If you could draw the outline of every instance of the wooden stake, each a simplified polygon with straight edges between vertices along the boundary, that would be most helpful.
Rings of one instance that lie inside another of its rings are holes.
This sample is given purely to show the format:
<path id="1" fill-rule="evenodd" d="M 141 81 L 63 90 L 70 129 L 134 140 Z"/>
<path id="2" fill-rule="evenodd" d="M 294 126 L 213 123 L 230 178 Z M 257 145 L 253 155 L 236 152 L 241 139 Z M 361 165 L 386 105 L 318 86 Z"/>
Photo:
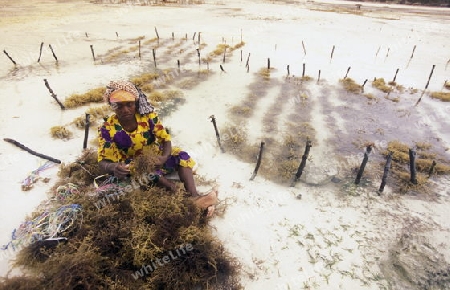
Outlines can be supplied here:
<path id="1" fill-rule="evenodd" d="M 434 159 L 428 173 L 428 178 L 430 178 L 434 171 L 434 169 L 437 164 Z"/>
<path id="2" fill-rule="evenodd" d="M 249 65 L 250 54 L 249 52 L 246 63 L 246 67 L 250 66 Z"/>
<path id="3" fill-rule="evenodd" d="M 12 144 L 22 149 L 35 156 L 60 164 L 61 162 L 61 161 L 52 157 L 36 152 L 17 141 L 9 138 L 4 138 L 3 140 Z"/>
<path id="4" fill-rule="evenodd" d="M 138 55 L 141 60 L 141 40 L 139 40 L 138 43 Z"/>
<path id="5" fill-rule="evenodd" d="M 430 80 L 432 76 L 435 66 L 436 65 L 433 65 L 426 85 L 425 88 L 420 97 L 416 103 L 415 106 L 417 106 L 419 104 L 429 85 Z"/>
<path id="6" fill-rule="evenodd" d="M 90 114 L 86 113 L 85 116 L 85 132 L 83 144 L 83 149 L 86 149 L 87 147 L 87 142 L 89 133 L 90 121 Z"/>
<path id="7" fill-rule="evenodd" d="M 221 71 L 226 73 L 226 72 L 221 64 L 220 67 Z"/>
<path id="8" fill-rule="evenodd" d="M 242 30 L 241 28 L 241 33 L 240 37 L 241 41 L 240 43 L 244 42 L 243 41 L 243 35 Z"/>
<path id="9" fill-rule="evenodd" d="M 50 43 L 49 46 L 49 47 L 51 51 L 54 58 L 55 58 L 56 62 L 58 62 L 58 60 Z"/>
<path id="10" fill-rule="evenodd" d="M 174 32 L 172 32 L 172 40 L 174 40 Z"/>
<path id="11" fill-rule="evenodd" d="M 223 154 L 225 151 L 222 146 L 221 144 L 219 130 L 218 132 L 215 116 L 213 115 L 210 116 L 211 121 L 213 124 L 215 131 L 217 141 L 220 149 Z"/>
<path id="12" fill-rule="evenodd" d="M 40 46 L 40 50 L 39 57 L 37 62 L 39 63 L 41 58 L 43 46 L 44 42 L 41 42 Z"/>
<path id="13" fill-rule="evenodd" d="M 178 71 L 180 71 L 180 60 L 177 60 Z"/>
<path id="14" fill-rule="evenodd" d="M 118 32 L 115 32 L 117 38 L 118 36 L 119 38 Z"/>
<path id="15" fill-rule="evenodd" d="M 360 168 L 357 174 L 356 181 L 355 179 L 355 184 L 359 184 L 364 171 L 366 165 L 368 161 L 369 155 L 371 153 L 372 149 L 372 145 L 368 145 L 370 146 L 367 146 L 366 151 L 365 151 L 363 160 L 360 166 Z"/>
<path id="16" fill-rule="evenodd" d="M 95 60 L 95 55 L 93 45 L 90 45 L 90 47 L 92 55 L 94 61 L 95 63 L 96 58 Z"/>
<path id="17" fill-rule="evenodd" d="M 389 152 L 384 169 L 384 171 L 382 179 L 378 192 L 379 192 L 378 195 L 380 195 L 384 190 L 385 184 L 386 186 L 387 179 L 391 165 L 392 158 L 393 152 Z"/>
<path id="18" fill-rule="evenodd" d="M 409 153 L 410 169 L 410 182 L 414 184 L 416 184 L 418 183 L 417 178 L 416 167 L 415 162 L 416 154 L 415 150 L 411 149 L 409 149 Z"/>
<path id="19" fill-rule="evenodd" d="M 389 56 L 390 48 L 388 48 L 385 58 L 387 58 Z"/>
<path id="20" fill-rule="evenodd" d="M 411 60 L 413 58 L 416 47 L 416 45 L 414 45 L 411 56 L 410 57 Z"/>
<path id="21" fill-rule="evenodd" d="M 158 42 L 159 44 L 159 38 L 160 38 L 156 27 L 153 29 L 155 29 L 156 37 L 157 35 Z"/>
<path id="22" fill-rule="evenodd" d="M 85 32 L 85 36 L 88 38 L 89 37 L 87 32 Z"/>
<path id="23" fill-rule="evenodd" d="M 365 80 L 361 86 L 361 92 L 364 93 L 364 87 L 368 80 L 369 79 L 365 79 Z"/>
<path id="24" fill-rule="evenodd" d="M 243 57 L 243 52 L 241 49 L 240 54 L 240 60 L 242 63 Z"/>
<path id="25" fill-rule="evenodd" d="M 381 46 L 380 46 L 377 51 L 376 54 L 376 58 L 381 48 Z"/>
<path id="26" fill-rule="evenodd" d="M 317 85 L 319 83 L 321 75 L 321 70 L 319 70 L 318 74 Z"/>
<path id="27" fill-rule="evenodd" d="M 419 103 L 420 103 L 422 98 L 424 95 L 426 91 L 427 90 L 423 90 L 420 97 L 419 98 L 415 104 L 416 107 Z"/>
<path id="28" fill-rule="evenodd" d="M 368 79 L 365 79 L 365 80 L 362 85 L 362 87 L 363 89 L 366 83 L 367 83 Z"/>
<path id="29" fill-rule="evenodd" d="M 249 73 L 249 65 L 247 65 L 247 73 Z"/>
<path id="30" fill-rule="evenodd" d="M 261 141 L 259 153 L 257 159 L 257 163 L 253 173 L 250 179 L 252 182 L 256 176 L 260 166 L 261 165 L 262 157 L 263 150 L 265 143 L 264 141 Z"/>
<path id="31" fill-rule="evenodd" d="M 268 58 L 267 61 L 267 69 L 270 70 L 270 58 Z"/>
<path id="32" fill-rule="evenodd" d="M 304 63 L 301 65 L 303 66 L 302 73 L 302 78 L 305 76 L 305 72 L 306 64 Z"/>
<path id="33" fill-rule="evenodd" d="M 195 40 L 196 32 L 194 32 L 192 40 L 195 42 Z"/>
<path id="34" fill-rule="evenodd" d="M 425 90 L 428 88 L 431 78 L 432 77 L 435 66 L 434 64 L 432 67 L 432 69 L 429 76 L 427 83 L 425 87 Z"/>
<path id="35" fill-rule="evenodd" d="M 6 51 L 7 50 L 3 50 L 4 53 L 10 60 L 14 65 L 18 65 L 16 63 L 9 55 Z"/>
<path id="36" fill-rule="evenodd" d="M 396 80 L 397 75 L 399 71 L 399 68 L 397 68 L 393 79 L 392 82 L 395 82 Z"/>
<path id="37" fill-rule="evenodd" d="M 46 86 L 50 93 L 52 98 L 54 98 L 59 105 L 62 110 L 65 110 L 65 106 L 61 103 L 57 97 L 57 96 L 50 87 L 48 82 L 47 79 L 44 79 L 45 86 Z"/>
<path id="38" fill-rule="evenodd" d="M 198 43 L 200 46 L 201 40 L 201 32 L 199 32 L 198 35 Z"/>
<path id="39" fill-rule="evenodd" d="M 224 48 L 223 59 L 223 63 L 225 63 L 226 55 L 226 47 Z"/>
<path id="40" fill-rule="evenodd" d="M 156 58 L 156 54 L 155 49 L 152 49 L 152 51 L 154 63 L 155 69 L 157 67 Z"/>
<path id="41" fill-rule="evenodd" d="M 351 68 L 350 66 L 349 66 L 346 73 L 344 77 L 344 79 L 346 79 Z"/>
<path id="42" fill-rule="evenodd" d="M 306 145 L 304 153 L 302 157 L 302 160 L 294 177 L 293 181 L 292 181 L 290 186 L 293 187 L 294 187 L 296 183 L 301 176 L 305 166 L 306 166 L 306 161 L 308 157 L 310 150 L 311 146 L 312 148 L 311 142 L 309 139 L 306 141 Z"/>
<path id="43" fill-rule="evenodd" d="M 305 56 L 306 54 L 306 50 L 303 40 L 302 41 L 302 45 L 304 53 Z"/>
<path id="44" fill-rule="evenodd" d="M 198 48 L 196 49 L 198 57 L 198 63 L 200 67 L 201 64 L 200 51 Z"/>
<path id="45" fill-rule="evenodd" d="M 290 67 L 291 66 L 287 65 L 287 75 L 289 78 L 290 74 Z"/>
<path id="46" fill-rule="evenodd" d="M 330 58 L 330 63 L 331 61 L 332 60 L 335 48 L 335 45 L 333 45 Z"/>

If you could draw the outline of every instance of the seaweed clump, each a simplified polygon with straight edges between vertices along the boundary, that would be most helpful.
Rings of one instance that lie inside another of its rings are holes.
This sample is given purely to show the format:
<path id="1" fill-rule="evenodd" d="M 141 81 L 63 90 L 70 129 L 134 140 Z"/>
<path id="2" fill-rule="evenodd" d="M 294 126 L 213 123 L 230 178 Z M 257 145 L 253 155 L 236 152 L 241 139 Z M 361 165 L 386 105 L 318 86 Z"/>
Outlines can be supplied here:
<path id="1" fill-rule="evenodd" d="M 349 78 L 344 78 L 346 79 L 341 79 L 340 81 L 344 87 L 345 90 L 352 93 L 357 94 L 361 92 L 362 88 L 362 86 L 356 83 L 353 79 Z"/>
<path id="2" fill-rule="evenodd" d="M 217 56 L 220 56 L 221 55 L 229 48 L 231 47 L 227 44 L 219 44 L 215 47 L 217 48 L 210 54 Z"/>
<path id="3" fill-rule="evenodd" d="M 245 162 L 255 162 L 254 157 L 257 156 L 259 150 L 258 149 L 259 146 L 254 146 L 250 145 L 248 141 L 247 130 L 244 126 L 238 125 L 228 125 L 222 130 L 221 138 L 223 147 L 224 147 L 226 152 L 229 152 L 236 155 L 237 157 Z"/>
<path id="4" fill-rule="evenodd" d="M 67 129 L 63 126 L 54 126 L 50 129 L 50 133 L 53 138 L 60 139 L 69 139 L 72 137 L 73 133 L 69 130 Z"/>
<path id="5" fill-rule="evenodd" d="M 0 288 L 7 289 L 242 289 L 238 279 L 239 264 L 224 248 L 219 240 L 213 236 L 204 214 L 182 190 L 172 193 L 160 188 L 149 186 L 144 189 L 133 181 L 117 181 L 103 182 L 96 187 L 92 186 L 96 173 L 97 161 L 95 152 L 87 151 L 77 160 L 76 165 L 62 167 L 60 173 L 61 178 L 57 185 L 69 182 L 77 182 L 72 185 L 77 187 L 77 194 L 67 195 L 65 199 L 52 199 L 50 203 L 78 204 L 82 210 L 82 219 L 74 220 L 70 229 L 58 235 L 66 241 L 47 246 L 54 241 L 46 240 L 36 241 L 20 250 L 14 266 L 22 268 L 27 275 L 16 277 L 5 277 L 1 279 Z"/>
<path id="6" fill-rule="evenodd" d="M 96 125 L 99 120 L 103 120 L 107 118 L 112 112 L 112 110 L 111 106 L 107 105 L 101 105 L 103 106 L 95 107 L 90 107 L 90 108 L 86 110 L 86 114 L 90 114 L 90 118 L 89 120 L 90 126 Z M 84 129 L 86 124 L 86 117 L 84 116 L 80 116 L 76 118 L 72 121 L 72 122 L 76 127 L 80 129 Z"/>
<path id="7" fill-rule="evenodd" d="M 450 102 L 450 93 L 448 92 L 432 92 L 430 95 L 431 98 L 438 99 L 444 102 Z"/>
<path id="8" fill-rule="evenodd" d="M 271 69 L 269 68 L 261 68 L 258 73 L 263 79 L 267 81 L 270 80 L 271 73 Z"/>
<path id="9" fill-rule="evenodd" d="M 377 78 L 379 79 L 374 79 L 373 83 L 372 81 L 372 86 L 385 93 L 389 93 L 392 92 L 393 88 L 387 85 L 386 84 L 384 78 Z"/>
<path id="10" fill-rule="evenodd" d="M 105 90 L 106 89 L 102 87 L 100 88 L 93 89 L 83 94 L 74 94 L 68 97 L 64 102 L 64 106 L 67 108 L 74 108 L 82 106 L 92 102 L 96 103 L 103 102 L 103 95 Z"/>
<path id="11" fill-rule="evenodd" d="M 417 172 L 417 184 L 410 183 L 409 158 L 409 153 L 410 147 L 407 145 L 398 141 L 390 141 L 387 148 L 383 153 L 385 156 L 392 152 L 392 172 L 396 180 L 399 181 L 398 186 L 401 193 L 405 193 L 413 191 L 418 192 L 427 192 L 426 184 L 428 183 L 428 179 L 432 174 L 443 175 L 450 175 L 450 163 L 442 157 L 440 157 L 435 153 L 430 151 L 432 148 L 431 144 L 419 142 L 416 145 L 417 153 L 415 161 Z"/>

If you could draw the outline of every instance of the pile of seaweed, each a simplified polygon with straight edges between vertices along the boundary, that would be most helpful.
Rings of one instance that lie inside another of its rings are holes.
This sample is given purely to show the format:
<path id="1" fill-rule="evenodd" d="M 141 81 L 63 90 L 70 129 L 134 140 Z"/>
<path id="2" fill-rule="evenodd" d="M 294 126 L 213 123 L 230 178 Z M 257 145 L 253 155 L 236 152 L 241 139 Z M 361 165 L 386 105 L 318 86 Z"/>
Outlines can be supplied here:
<path id="1" fill-rule="evenodd" d="M 87 149 L 73 164 L 61 164 L 60 179 L 55 185 L 55 189 L 71 183 L 72 194 L 62 194 L 61 190 L 56 191 L 50 200 L 54 207 L 63 204 L 76 204 L 82 207 L 82 218 L 78 218 L 68 230 L 60 234 L 59 240 L 36 240 L 20 250 L 14 263 L 14 267 L 19 268 L 23 274 L 15 277 L 5 277 L 1 279 L 0 289 L 175 289 L 242 289 L 237 278 L 239 265 L 235 258 L 231 257 L 217 238 L 213 236 L 204 212 L 194 205 L 181 189 L 174 193 L 135 180 L 130 182 L 118 181 L 106 176 L 102 178 L 94 180 L 100 174 L 97 164 L 97 153 Z"/>

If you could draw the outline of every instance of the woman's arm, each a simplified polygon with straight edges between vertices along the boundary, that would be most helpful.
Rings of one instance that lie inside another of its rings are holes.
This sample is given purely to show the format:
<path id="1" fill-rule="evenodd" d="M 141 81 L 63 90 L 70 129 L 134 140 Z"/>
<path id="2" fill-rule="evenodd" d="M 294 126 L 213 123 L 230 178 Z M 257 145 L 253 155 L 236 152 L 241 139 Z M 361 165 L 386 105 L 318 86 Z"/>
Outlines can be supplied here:
<path id="1" fill-rule="evenodd" d="M 152 119 L 152 122 L 154 122 L 154 126 L 153 133 L 156 138 L 157 142 L 161 145 L 162 149 L 162 154 L 159 158 L 159 164 L 155 164 L 160 166 L 164 164 L 172 153 L 171 138 L 170 134 L 167 132 L 156 113 L 153 113 L 150 115 Z"/>
<path id="2" fill-rule="evenodd" d="M 100 169 L 103 174 L 113 174 L 115 166 L 113 162 L 108 160 L 101 160 L 98 164 Z"/>
<path id="3" fill-rule="evenodd" d="M 160 164 L 157 165 L 163 165 L 167 160 L 171 154 L 172 150 L 171 141 L 163 141 L 162 146 L 162 154 L 159 159 L 160 163 Z"/>
<path id="4" fill-rule="evenodd" d="M 107 174 L 111 174 L 118 178 L 123 178 L 130 174 L 129 166 L 121 163 L 115 163 L 109 160 L 101 160 L 99 163 L 100 170 L 104 173 Z"/>

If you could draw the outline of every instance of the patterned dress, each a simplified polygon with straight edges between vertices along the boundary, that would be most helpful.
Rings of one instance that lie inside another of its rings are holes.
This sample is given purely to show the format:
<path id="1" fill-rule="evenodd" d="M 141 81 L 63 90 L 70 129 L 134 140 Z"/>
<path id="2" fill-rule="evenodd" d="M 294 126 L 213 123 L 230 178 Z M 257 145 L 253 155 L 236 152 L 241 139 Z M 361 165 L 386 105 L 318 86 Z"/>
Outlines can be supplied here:
<path id="1" fill-rule="evenodd" d="M 98 153 L 98 161 L 107 160 L 114 162 L 122 162 L 127 163 L 131 161 L 133 157 L 142 154 L 144 148 L 148 146 L 154 146 L 155 151 L 162 155 L 162 145 L 163 141 L 171 141 L 171 136 L 164 128 L 155 112 L 143 115 L 137 114 L 135 115 L 138 125 L 136 129 L 132 132 L 125 131 L 120 124 L 118 119 L 115 114 L 108 118 L 98 130 L 98 138 L 99 142 Z M 176 170 L 178 166 L 193 168 L 196 162 L 190 157 L 188 153 L 177 147 L 172 147 L 171 155 L 161 169 L 156 172 L 157 175 L 163 175 L 168 174 Z"/>

